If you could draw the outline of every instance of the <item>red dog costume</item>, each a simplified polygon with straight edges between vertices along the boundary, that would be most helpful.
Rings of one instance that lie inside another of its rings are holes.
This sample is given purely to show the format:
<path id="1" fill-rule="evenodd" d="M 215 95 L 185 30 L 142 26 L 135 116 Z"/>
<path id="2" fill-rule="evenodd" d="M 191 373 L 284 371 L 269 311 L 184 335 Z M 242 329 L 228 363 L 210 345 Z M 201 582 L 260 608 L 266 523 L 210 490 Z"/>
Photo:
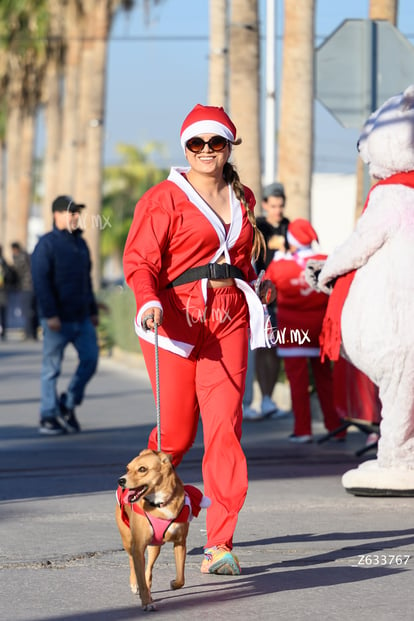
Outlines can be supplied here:
<path id="1" fill-rule="evenodd" d="M 133 503 L 129 502 L 129 498 L 130 490 L 119 486 L 116 491 L 116 500 L 121 509 L 121 517 L 126 526 L 130 527 L 129 517 L 125 510 L 125 506 L 129 506 L 134 512 L 146 516 L 151 526 L 153 533 L 153 537 L 150 545 L 155 545 L 160 546 L 164 544 L 164 536 L 171 523 L 175 522 L 179 523 L 186 522 L 190 522 L 194 517 L 198 517 L 201 509 L 209 506 L 209 499 L 206 498 L 199 489 L 191 485 L 184 485 L 185 497 L 184 505 L 178 515 L 173 519 L 167 519 L 157 518 L 143 510 L 138 503 Z"/>
<path id="2" fill-rule="evenodd" d="M 137 305 L 136 328 L 152 385 L 155 392 L 154 333 L 142 329 L 141 320 L 146 309 L 158 306 L 163 309 L 163 321 L 159 329 L 159 353 L 162 450 L 172 455 L 174 466 L 179 463 L 194 441 L 200 412 L 202 417 L 205 449 L 203 462 L 204 493 L 213 501 L 207 512 L 207 547 L 223 544 L 230 548 L 238 516 L 247 492 L 247 466 L 241 446 L 242 401 L 247 364 L 248 330 L 250 320 L 251 347 L 265 346 L 263 306 L 249 284 L 257 277 L 251 265 L 252 229 L 245 208 L 235 196 L 232 187 L 228 187 L 232 222 L 228 228 L 187 181 L 185 174 L 188 169 L 172 168 L 168 179 L 148 191 L 137 205 L 124 252 L 124 271 L 127 282 L 134 292 Z M 221 108 L 196 106 L 184 122 L 181 135 L 183 147 L 188 138 L 200 133 L 217 133 L 234 142 L 237 130 Z M 234 278 L 236 287 L 208 288 L 207 278 L 171 287 L 171 283 L 190 268 L 213 263 L 223 254 L 227 263 L 240 269 L 240 278 Z M 251 191 L 244 187 L 248 210 L 254 208 L 255 200 Z M 150 434 L 148 448 L 157 449 L 157 429 Z"/>

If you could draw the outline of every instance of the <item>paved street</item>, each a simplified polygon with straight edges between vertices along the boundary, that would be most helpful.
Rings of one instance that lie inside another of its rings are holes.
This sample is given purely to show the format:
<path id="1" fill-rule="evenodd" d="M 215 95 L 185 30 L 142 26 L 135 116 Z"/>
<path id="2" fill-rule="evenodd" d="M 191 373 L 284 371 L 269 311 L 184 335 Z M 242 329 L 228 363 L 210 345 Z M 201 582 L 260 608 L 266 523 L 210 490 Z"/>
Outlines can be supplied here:
<path id="1" fill-rule="evenodd" d="M 354 452 L 365 444 L 365 435 L 353 430 L 344 444 L 328 443 L 297 446 L 286 441 L 293 422 L 290 418 L 244 423 L 243 444 L 248 458 L 250 489 L 236 530 L 235 549 L 244 571 L 240 577 L 202 575 L 199 570 L 205 535 L 204 515 L 191 522 L 184 589 L 172 592 L 168 587 L 174 573 L 172 548 L 165 545 L 155 567 L 153 591 L 160 619 L 249 619 L 292 621 L 341 620 L 413 621 L 414 598 L 412 586 L 414 561 L 414 499 L 357 498 L 346 493 L 340 483 L 341 474 L 373 453 L 357 459 Z M 147 436 L 155 421 L 155 407 L 144 369 L 137 359 L 125 361 L 101 359 L 99 371 L 90 384 L 84 405 L 78 411 L 83 433 L 52 438 L 38 435 L 38 405 L 41 344 L 12 340 L 0 344 L 0 621 L 122 621 L 142 618 L 138 597 L 130 594 L 128 562 L 114 521 L 115 487 L 126 463 L 146 445 Z M 178 472 L 184 481 L 201 486 L 202 430 Z M 60 386 L 63 391 L 75 359 L 69 350 Z M 316 438 L 324 434 L 321 422 L 313 421 Z"/>

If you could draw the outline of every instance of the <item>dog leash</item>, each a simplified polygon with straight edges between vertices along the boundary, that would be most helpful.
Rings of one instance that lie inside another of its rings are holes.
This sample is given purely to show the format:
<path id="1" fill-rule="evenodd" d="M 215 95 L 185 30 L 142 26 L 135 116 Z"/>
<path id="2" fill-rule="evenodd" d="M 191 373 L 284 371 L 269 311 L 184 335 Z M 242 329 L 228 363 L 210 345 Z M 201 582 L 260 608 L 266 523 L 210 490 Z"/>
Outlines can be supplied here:
<path id="1" fill-rule="evenodd" d="M 156 390 L 156 410 L 157 432 L 157 443 L 158 451 L 161 451 L 161 428 L 160 405 L 160 392 L 159 369 L 159 359 L 158 336 L 158 324 L 154 321 L 155 353 L 155 368 Z"/>

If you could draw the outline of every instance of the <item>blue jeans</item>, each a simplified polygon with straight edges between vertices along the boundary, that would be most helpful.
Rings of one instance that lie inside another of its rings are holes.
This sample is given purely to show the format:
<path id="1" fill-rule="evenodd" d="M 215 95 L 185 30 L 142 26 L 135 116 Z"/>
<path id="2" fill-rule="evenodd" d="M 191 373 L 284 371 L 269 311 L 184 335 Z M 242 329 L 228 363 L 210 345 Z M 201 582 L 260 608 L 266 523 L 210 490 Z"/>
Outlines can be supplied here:
<path id="1" fill-rule="evenodd" d="M 243 398 L 243 407 L 250 407 L 252 403 L 253 399 L 253 387 L 255 376 L 255 351 L 250 349 L 250 345 L 249 344 L 248 355 L 248 361 L 246 377 L 245 386 L 245 390 Z"/>
<path id="2" fill-rule="evenodd" d="M 57 332 L 50 329 L 45 319 L 41 319 L 41 324 L 43 331 L 43 355 L 41 375 L 41 399 L 40 414 L 41 418 L 57 416 L 60 412 L 56 388 L 58 378 L 60 374 L 65 347 L 71 342 L 78 353 L 79 363 L 71 379 L 66 392 L 66 407 L 71 409 L 78 405 L 82 402 L 86 385 L 96 371 L 99 353 L 95 328 L 89 318 L 79 322 L 62 322 L 61 330 Z"/>

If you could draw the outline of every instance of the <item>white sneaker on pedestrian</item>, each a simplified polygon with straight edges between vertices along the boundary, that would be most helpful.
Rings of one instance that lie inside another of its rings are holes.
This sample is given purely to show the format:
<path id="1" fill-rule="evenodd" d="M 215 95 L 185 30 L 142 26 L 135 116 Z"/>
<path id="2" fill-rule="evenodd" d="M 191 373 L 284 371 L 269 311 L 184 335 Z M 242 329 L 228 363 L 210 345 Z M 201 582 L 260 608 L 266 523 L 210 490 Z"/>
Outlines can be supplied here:
<path id="1" fill-rule="evenodd" d="M 291 410 L 283 410 L 279 408 L 277 408 L 277 410 L 273 413 L 270 416 L 271 419 L 278 419 L 285 418 L 293 415 Z"/>
<path id="2" fill-rule="evenodd" d="M 304 443 L 302 444 L 308 443 L 312 443 L 313 440 L 312 435 L 299 435 L 291 434 L 288 438 L 290 442 L 297 443 Z"/>
<path id="3" fill-rule="evenodd" d="M 270 396 L 266 395 L 265 395 L 262 400 L 261 407 L 261 412 L 263 417 L 269 417 L 278 410 L 276 403 L 272 400 Z"/>
<path id="4" fill-rule="evenodd" d="M 261 412 L 258 411 L 251 407 L 243 407 L 243 419 L 246 420 L 253 420 L 251 421 L 258 420 L 262 420 L 264 417 Z"/>

